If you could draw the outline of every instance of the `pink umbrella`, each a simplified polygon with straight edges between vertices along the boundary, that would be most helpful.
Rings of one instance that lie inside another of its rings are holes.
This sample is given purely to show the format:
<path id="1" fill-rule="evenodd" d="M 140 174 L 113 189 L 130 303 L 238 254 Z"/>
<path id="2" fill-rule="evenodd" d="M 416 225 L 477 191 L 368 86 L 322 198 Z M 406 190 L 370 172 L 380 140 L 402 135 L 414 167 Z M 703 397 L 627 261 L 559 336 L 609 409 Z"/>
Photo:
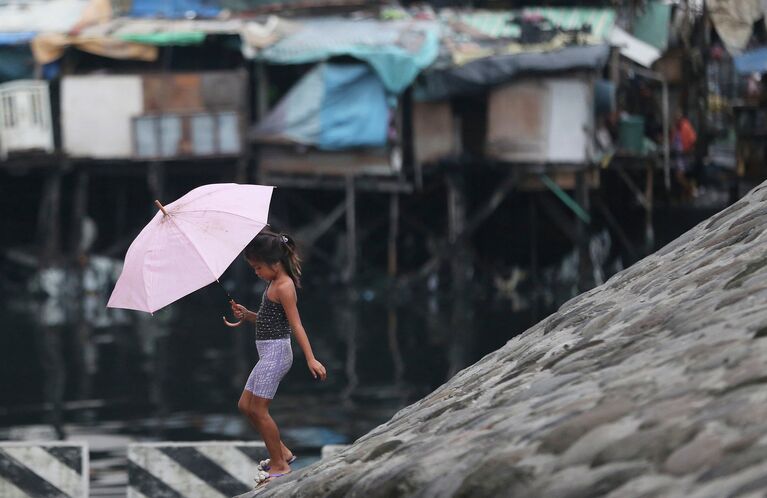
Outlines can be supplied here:
<path id="1" fill-rule="evenodd" d="M 266 226 L 273 186 L 230 184 L 210 184 L 196 188 L 169 205 L 163 206 L 156 200 L 159 211 L 133 242 L 127 251 L 124 267 L 107 305 L 108 307 L 138 310 L 151 313 L 217 280 L 254 236 Z"/>

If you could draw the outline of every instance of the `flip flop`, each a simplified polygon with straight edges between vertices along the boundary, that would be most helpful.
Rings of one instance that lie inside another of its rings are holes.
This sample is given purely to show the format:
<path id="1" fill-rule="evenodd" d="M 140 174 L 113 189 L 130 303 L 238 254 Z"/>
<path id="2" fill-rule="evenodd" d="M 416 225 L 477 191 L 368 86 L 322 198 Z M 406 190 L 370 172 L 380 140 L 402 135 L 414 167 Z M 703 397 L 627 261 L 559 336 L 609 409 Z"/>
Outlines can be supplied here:
<path id="1" fill-rule="evenodd" d="M 291 472 L 282 473 L 278 474 L 273 474 L 261 471 L 259 471 L 255 479 L 257 482 L 256 487 L 259 487 L 268 483 L 273 479 L 277 478 L 282 477 L 291 473 Z"/>
<path id="2" fill-rule="evenodd" d="M 270 468 L 270 459 L 267 459 L 260 462 L 259 461 L 258 470 L 261 471 L 268 471 Z M 296 454 L 291 457 L 287 462 L 288 464 L 292 464 L 297 458 Z"/>

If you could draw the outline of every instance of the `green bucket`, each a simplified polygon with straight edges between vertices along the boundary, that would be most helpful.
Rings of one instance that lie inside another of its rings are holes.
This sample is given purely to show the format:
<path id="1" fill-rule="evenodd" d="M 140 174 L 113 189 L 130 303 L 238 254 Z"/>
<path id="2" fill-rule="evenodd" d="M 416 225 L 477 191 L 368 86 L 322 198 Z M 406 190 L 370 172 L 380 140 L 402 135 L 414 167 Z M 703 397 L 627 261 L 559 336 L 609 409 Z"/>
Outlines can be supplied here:
<path id="1" fill-rule="evenodd" d="M 644 152 L 644 117 L 635 115 L 625 115 L 621 117 L 619 125 L 619 143 L 620 149 L 629 152 L 640 154 Z"/>

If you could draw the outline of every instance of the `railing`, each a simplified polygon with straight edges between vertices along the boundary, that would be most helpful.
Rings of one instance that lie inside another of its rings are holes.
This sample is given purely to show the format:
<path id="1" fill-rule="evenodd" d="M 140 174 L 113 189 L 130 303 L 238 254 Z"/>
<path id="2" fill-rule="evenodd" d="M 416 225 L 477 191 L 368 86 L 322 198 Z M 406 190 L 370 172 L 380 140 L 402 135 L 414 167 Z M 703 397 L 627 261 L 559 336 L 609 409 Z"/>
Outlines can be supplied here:
<path id="1" fill-rule="evenodd" d="M 162 158 L 166 159 L 186 157 L 204 157 L 238 155 L 242 149 L 241 115 L 235 111 L 218 111 L 216 112 L 169 113 L 146 114 L 132 118 L 133 146 L 134 157 L 142 159 Z"/>
<path id="2" fill-rule="evenodd" d="M 0 85 L 0 158 L 6 158 L 10 152 L 38 151 L 53 152 L 54 148 L 49 94 L 47 82 L 33 80 L 20 80 Z"/>

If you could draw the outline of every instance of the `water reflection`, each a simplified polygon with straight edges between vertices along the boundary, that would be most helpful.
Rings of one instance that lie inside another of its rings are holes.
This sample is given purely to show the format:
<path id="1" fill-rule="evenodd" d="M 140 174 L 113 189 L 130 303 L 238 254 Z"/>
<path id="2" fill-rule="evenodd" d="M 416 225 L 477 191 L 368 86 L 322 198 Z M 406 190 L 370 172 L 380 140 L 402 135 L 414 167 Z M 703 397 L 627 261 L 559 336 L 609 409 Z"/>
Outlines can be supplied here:
<path id="1" fill-rule="evenodd" d="M 18 330 L 34 331 L 35 348 L 30 350 L 24 334 L 6 335 L 1 356 L 25 363 L 25 375 L 15 377 L 9 368 L 0 404 L 0 428 L 19 424 L 50 424 L 58 438 L 72 436 L 67 432 L 105 431 L 145 439 L 252 439 L 258 436 L 239 417 L 235 404 L 256 358 L 253 329 L 227 329 L 219 320 L 228 307 L 217 286 L 206 288 L 153 315 L 105 308 L 106 300 L 119 271 L 119 262 L 95 257 L 68 268 L 48 267 L 35 276 L 28 290 L 5 298 L 0 318 Z M 528 327 L 531 316 L 511 313 L 511 303 L 484 290 L 471 289 L 467 278 L 464 290 L 447 294 L 350 288 L 328 293 L 324 285 L 307 285 L 300 295 L 302 317 L 318 357 L 329 367 L 329 381 L 320 384 L 311 378 L 298 348 L 294 367 L 284 381 L 272 409 L 287 434 L 293 434 L 295 446 L 352 441 L 384 421 L 405 405 L 428 393 L 457 372 Z M 247 306 L 257 307 L 262 284 L 241 278 L 235 265 L 226 279 Z"/>

